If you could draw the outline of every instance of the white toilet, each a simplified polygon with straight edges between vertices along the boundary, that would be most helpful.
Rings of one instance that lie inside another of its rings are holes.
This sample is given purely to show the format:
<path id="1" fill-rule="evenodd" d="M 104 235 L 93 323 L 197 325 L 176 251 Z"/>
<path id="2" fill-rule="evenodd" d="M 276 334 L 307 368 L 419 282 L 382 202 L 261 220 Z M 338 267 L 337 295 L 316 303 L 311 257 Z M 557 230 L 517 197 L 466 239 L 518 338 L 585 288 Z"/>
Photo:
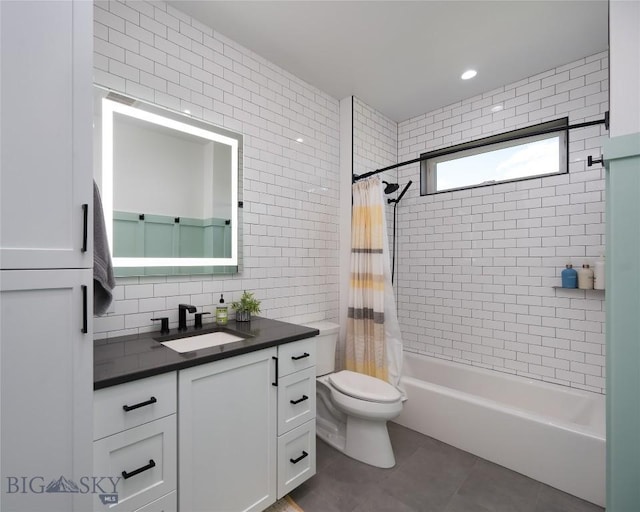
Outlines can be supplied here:
<path id="1" fill-rule="evenodd" d="M 386 423 L 399 415 L 402 409 L 402 395 L 394 386 L 382 380 L 362 374 L 346 370 L 333 373 L 335 369 L 335 352 L 339 329 L 339 325 L 329 322 L 317 322 L 307 326 L 320 330 L 320 334 L 316 338 L 316 376 L 317 411 L 316 428 L 318 437 L 345 454 L 359 461 L 381 468 L 390 468 L 396 465 Z"/>

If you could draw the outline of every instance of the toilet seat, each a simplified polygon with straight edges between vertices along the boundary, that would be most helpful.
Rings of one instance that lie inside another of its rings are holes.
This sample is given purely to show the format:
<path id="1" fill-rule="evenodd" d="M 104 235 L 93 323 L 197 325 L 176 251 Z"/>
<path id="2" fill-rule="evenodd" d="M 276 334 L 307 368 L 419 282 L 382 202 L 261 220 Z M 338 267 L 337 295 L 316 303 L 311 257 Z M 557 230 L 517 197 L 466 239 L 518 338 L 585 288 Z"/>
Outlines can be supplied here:
<path id="1" fill-rule="evenodd" d="M 333 374 L 329 375 L 329 381 L 334 388 L 342 393 L 351 397 L 370 402 L 385 403 L 393 403 L 401 400 L 402 396 L 400 392 L 390 384 L 380 379 L 348 370 L 344 370 Z"/>

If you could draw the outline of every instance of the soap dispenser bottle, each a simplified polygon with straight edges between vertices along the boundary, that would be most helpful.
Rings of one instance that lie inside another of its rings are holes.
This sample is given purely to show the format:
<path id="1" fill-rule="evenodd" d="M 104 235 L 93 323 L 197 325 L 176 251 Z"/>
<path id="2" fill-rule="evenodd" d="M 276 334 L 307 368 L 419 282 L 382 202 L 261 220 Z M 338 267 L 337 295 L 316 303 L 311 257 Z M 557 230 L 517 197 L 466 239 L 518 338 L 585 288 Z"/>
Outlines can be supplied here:
<path id="1" fill-rule="evenodd" d="M 578 289 L 593 289 L 593 280 L 594 274 L 592 269 L 591 269 L 589 264 L 583 264 L 582 268 L 578 272 Z"/>
<path id="2" fill-rule="evenodd" d="M 227 325 L 228 319 L 228 309 L 226 305 L 222 293 L 219 301 L 219 305 L 216 308 L 215 314 L 216 324 L 221 325 Z"/>
<path id="3" fill-rule="evenodd" d="M 578 282 L 577 271 L 573 268 L 571 264 L 567 264 L 565 269 L 561 272 L 562 288 L 578 288 Z"/>

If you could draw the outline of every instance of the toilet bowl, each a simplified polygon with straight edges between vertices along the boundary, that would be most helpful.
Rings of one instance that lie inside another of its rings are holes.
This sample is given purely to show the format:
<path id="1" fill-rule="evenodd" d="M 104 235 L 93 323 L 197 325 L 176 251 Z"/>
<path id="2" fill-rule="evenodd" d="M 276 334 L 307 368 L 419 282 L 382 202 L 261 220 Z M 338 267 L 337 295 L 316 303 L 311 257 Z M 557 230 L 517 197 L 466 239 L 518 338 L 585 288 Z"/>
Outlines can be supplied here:
<path id="1" fill-rule="evenodd" d="M 318 437 L 345 454 L 359 461 L 381 468 L 392 468 L 395 464 L 395 459 L 387 428 L 387 422 L 399 415 L 402 409 L 402 395 L 394 386 L 382 380 L 366 375 L 346 370 L 335 372 L 335 350 L 339 326 L 329 322 L 320 322 L 308 325 L 321 331 L 316 338 L 316 388 L 317 400 L 316 429 Z"/>

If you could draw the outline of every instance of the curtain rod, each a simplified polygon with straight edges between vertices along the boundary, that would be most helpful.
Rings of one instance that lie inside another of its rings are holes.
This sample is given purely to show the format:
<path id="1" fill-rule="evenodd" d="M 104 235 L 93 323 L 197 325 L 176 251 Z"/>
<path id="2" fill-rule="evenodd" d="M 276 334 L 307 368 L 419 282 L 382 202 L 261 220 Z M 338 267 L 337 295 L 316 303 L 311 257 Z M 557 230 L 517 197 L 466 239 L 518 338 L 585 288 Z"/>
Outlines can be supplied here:
<path id="1" fill-rule="evenodd" d="M 606 111 L 603 119 L 575 124 L 559 128 L 555 127 L 530 132 L 524 135 L 515 136 L 499 141 L 503 142 L 540 135 L 566 130 L 581 128 L 597 125 L 604 124 L 606 129 L 609 130 L 609 111 Z M 419 162 L 426 159 L 426 156 L 421 156 L 417 158 L 372 171 L 359 175 L 352 175 L 352 183 L 386 171 Z M 464 149 L 470 149 L 475 146 L 469 146 Z M 478 144 L 478 147 L 486 144 Z"/>

